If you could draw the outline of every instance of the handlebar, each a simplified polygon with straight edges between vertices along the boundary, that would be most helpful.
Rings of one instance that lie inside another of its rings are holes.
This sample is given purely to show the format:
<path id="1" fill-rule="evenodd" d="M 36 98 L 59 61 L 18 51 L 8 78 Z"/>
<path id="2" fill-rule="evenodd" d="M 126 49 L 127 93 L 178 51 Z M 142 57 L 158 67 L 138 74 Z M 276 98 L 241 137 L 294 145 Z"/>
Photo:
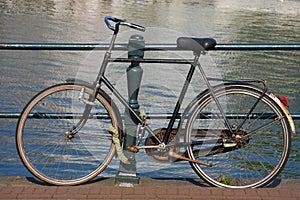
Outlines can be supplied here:
<path id="1" fill-rule="evenodd" d="M 137 30 L 145 32 L 143 31 L 145 31 L 145 27 L 144 27 L 140 25 L 128 22 L 126 20 L 117 18 L 111 16 L 107 16 L 104 18 L 105 24 L 106 22 L 107 27 L 115 32 L 118 32 L 119 30 L 119 25 L 124 25 Z M 115 26 L 111 25 L 110 21 L 114 22 L 115 24 Z"/>

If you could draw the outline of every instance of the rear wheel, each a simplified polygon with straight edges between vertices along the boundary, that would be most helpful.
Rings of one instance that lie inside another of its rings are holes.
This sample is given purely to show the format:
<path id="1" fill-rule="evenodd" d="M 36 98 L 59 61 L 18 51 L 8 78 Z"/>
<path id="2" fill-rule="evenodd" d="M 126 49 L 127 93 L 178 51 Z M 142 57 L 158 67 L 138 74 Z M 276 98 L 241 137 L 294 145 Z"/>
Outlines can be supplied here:
<path id="1" fill-rule="evenodd" d="M 187 150 L 188 156 L 192 159 L 201 161 L 212 165 L 212 167 L 196 164 L 191 162 L 191 166 L 198 175 L 211 185 L 219 187 L 244 188 L 251 188 L 264 186 L 272 181 L 280 172 L 283 168 L 288 158 L 290 146 L 290 128 L 288 122 L 281 109 L 274 100 L 253 86 L 230 85 L 216 91 L 216 95 L 235 134 L 230 134 L 224 120 L 211 96 L 208 92 L 201 97 L 191 113 L 187 125 L 186 141 L 191 143 Z M 246 115 L 259 98 L 261 98 L 248 118 L 244 121 Z"/>
<path id="2" fill-rule="evenodd" d="M 117 130 L 121 124 L 120 116 L 118 111 L 107 95 L 103 92 L 97 94 L 95 104 L 90 106 L 81 99 L 87 98 L 92 94 L 93 90 L 87 86 L 67 83 L 54 86 L 47 89 L 41 92 L 32 99 L 25 108 L 19 120 L 17 128 L 16 139 L 17 147 L 20 158 L 29 171 L 38 178 L 48 183 L 58 185 L 73 185 L 83 183 L 95 177 L 107 167 L 115 154 L 115 147 L 112 141 L 112 136 L 106 129 L 112 124 Z M 83 117 L 84 110 L 89 110 L 88 115 Z"/>

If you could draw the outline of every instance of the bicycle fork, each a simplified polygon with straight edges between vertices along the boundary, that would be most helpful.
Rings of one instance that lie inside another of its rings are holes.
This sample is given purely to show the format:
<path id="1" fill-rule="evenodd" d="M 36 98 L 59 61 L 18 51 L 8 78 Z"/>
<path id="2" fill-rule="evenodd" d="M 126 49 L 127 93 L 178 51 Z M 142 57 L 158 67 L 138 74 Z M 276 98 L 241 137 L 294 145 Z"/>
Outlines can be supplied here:
<path id="1" fill-rule="evenodd" d="M 82 117 L 77 124 L 73 126 L 70 130 L 65 132 L 65 136 L 70 139 L 74 138 L 75 134 L 84 126 L 89 116 L 92 109 L 92 107 L 97 105 L 95 101 L 96 100 L 96 96 L 101 86 L 101 84 L 102 78 L 107 66 L 109 59 L 111 56 L 111 52 L 117 36 L 117 32 L 114 32 L 113 36 L 112 38 L 108 49 L 104 56 L 103 61 L 96 79 L 93 85 L 94 85 L 93 92 L 86 99 L 84 96 L 84 92 L 85 94 L 84 88 L 82 88 L 78 96 L 78 100 L 84 103 L 85 105 L 85 109 L 84 109 Z"/>

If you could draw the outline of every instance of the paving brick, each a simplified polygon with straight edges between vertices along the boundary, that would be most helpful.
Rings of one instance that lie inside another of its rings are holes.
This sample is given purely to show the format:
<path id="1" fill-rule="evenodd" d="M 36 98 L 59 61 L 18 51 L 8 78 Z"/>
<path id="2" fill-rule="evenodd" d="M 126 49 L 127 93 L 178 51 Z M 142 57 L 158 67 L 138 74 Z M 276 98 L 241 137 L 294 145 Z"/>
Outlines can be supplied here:
<path id="1" fill-rule="evenodd" d="M 134 193 L 136 195 L 145 195 L 145 189 L 140 187 L 136 187 L 138 188 L 135 188 Z"/>
<path id="2" fill-rule="evenodd" d="M 35 194 L 44 194 L 46 190 L 46 188 L 42 187 L 36 187 L 34 193 Z"/>
<path id="3" fill-rule="evenodd" d="M 22 194 L 18 194 L 17 197 L 19 199 L 51 199 L 53 196 L 53 194 L 46 194 L 48 193 L 42 194 L 36 194 L 24 193 Z"/>
<path id="4" fill-rule="evenodd" d="M 228 199 L 233 200 L 260 200 L 263 198 L 256 196 L 257 197 L 251 196 L 253 197 L 243 196 L 231 196 L 230 198 L 226 198 L 226 200 L 230 200 Z"/>
<path id="5" fill-rule="evenodd" d="M 288 197 L 289 198 L 275 197 L 265 197 L 261 199 L 266 200 L 298 200 L 298 198 Z"/>
<path id="6" fill-rule="evenodd" d="M 58 193 L 57 193 L 53 195 L 54 200 L 55 198 L 62 199 L 86 199 L 87 197 L 87 195 L 79 194 L 62 193 L 58 194 L 60 193 Z"/>
<path id="7" fill-rule="evenodd" d="M 245 189 L 232 189 L 232 190 L 236 197 L 237 196 L 245 196 L 246 194 L 246 193 Z"/>
<path id="8" fill-rule="evenodd" d="M 11 187 L 14 194 L 15 193 L 22 193 L 24 191 L 25 187 L 21 187 L 17 186 L 19 187 Z"/>
<path id="9" fill-rule="evenodd" d="M 96 199 L 94 200 L 104 199 L 103 196 L 102 196 L 98 194 L 88 194 L 87 197 L 87 199 Z"/>
<path id="10" fill-rule="evenodd" d="M 157 187 L 152 191 L 158 195 L 166 195 L 167 193 L 167 188 L 166 187 L 162 188 L 161 187 Z"/>
<path id="11" fill-rule="evenodd" d="M 258 196 L 263 197 L 269 197 L 269 194 L 268 189 L 259 188 L 258 190 L 257 188 L 257 192 Z"/>
<path id="12" fill-rule="evenodd" d="M 88 188 L 81 188 L 77 190 L 77 194 L 89 194 L 90 193 L 90 189 Z"/>
<path id="13" fill-rule="evenodd" d="M 25 189 L 21 192 L 24 194 L 33 194 L 35 190 L 35 188 L 31 187 L 26 187 L 28 188 L 23 188 Z"/>
<path id="14" fill-rule="evenodd" d="M 280 197 L 280 192 L 276 189 L 268 189 L 269 196 L 272 197 Z"/>
<path id="15" fill-rule="evenodd" d="M 16 199 L 18 194 L 8 193 L 1 193 L 0 195 L 0 199 Z"/>
<path id="16" fill-rule="evenodd" d="M 1 191 L 1 194 L 7 194 L 11 193 L 11 192 L 13 188 L 14 187 L 2 187 L 0 191 Z"/>
<path id="17" fill-rule="evenodd" d="M 45 188 L 45 193 L 55 193 L 57 191 L 57 187 L 49 187 Z"/>
<path id="18" fill-rule="evenodd" d="M 183 188 L 185 189 L 178 188 L 178 192 L 177 195 L 182 196 L 186 196 L 191 194 L 190 188 Z"/>
<path id="19" fill-rule="evenodd" d="M 101 193 L 102 189 L 100 188 L 99 188 L 94 187 L 90 188 L 89 194 L 93 195 L 97 195 Z"/>
<path id="20" fill-rule="evenodd" d="M 110 193 L 112 195 L 117 195 L 121 196 L 122 194 L 122 192 L 124 188 L 117 187 L 113 187 Z"/>
<path id="21" fill-rule="evenodd" d="M 122 195 L 122 199 L 133 199 L 144 200 L 148 200 L 148 198 L 147 198 L 143 195 L 127 194 L 129 195 Z"/>
<path id="22" fill-rule="evenodd" d="M 277 191 L 279 192 L 281 197 L 292 197 L 291 190 L 292 189 L 287 188 L 283 188 Z"/>
<path id="23" fill-rule="evenodd" d="M 191 195 L 194 196 L 211 196 L 212 194 L 211 189 L 213 188 L 204 188 L 198 187 L 200 188 L 192 188 L 191 191 Z"/>
<path id="24" fill-rule="evenodd" d="M 211 190 L 210 188 L 211 194 L 212 195 L 214 196 L 215 195 L 223 195 L 223 190 L 218 188 L 212 188 Z"/>
<path id="25" fill-rule="evenodd" d="M 227 197 L 229 197 L 236 196 L 235 191 L 237 189 L 229 189 L 225 188 L 227 189 L 222 188 L 218 190 L 222 191 L 223 195 Z"/>
<path id="26" fill-rule="evenodd" d="M 173 187 L 167 187 L 166 191 L 167 193 L 167 195 L 178 195 L 178 189 L 180 189 L 180 188 L 172 186 Z"/>
<path id="27" fill-rule="evenodd" d="M 122 194 L 125 195 L 133 195 L 135 192 L 135 188 L 122 188 Z"/>
<path id="28" fill-rule="evenodd" d="M 191 188 L 190 190 L 191 196 L 197 196 L 195 197 L 200 196 L 210 196 L 211 194 L 211 193 L 210 189 L 195 188 Z"/>
<path id="29" fill-rule="evenodd" d="M 257 197 L 258 196 L 257 189 L 245 189 L 244 192 L 245 190 L 245 195 L 250 196 L 250 197 L 253 196 Z"/>
<path id="30" fill-rule="evenodd" d="M 104 187 L 102 188 L 101 189 L 100 194 L 103 195 L 110 195 L 112 190 L 114 189 L 109 187 Z"/>
<path id="31" fill-rule="evenodd" d="M 122 199 L 122 196 L 120 195 L 100 195 L 100 197 L 98 198 L 103 199 Z"/>
<path id="32" fill-rule="evenodd" d="M 72 190 L 76 189 L 74 188 L 72 189 L 68 187 L 60 186 L 62 187 L 57 187 L 57 188 L 56 192 L 59 193 L 64 193 L 68 192 L 69 189 Z"/>
<path id="33" fill-rule="evenodd" d="M 154 190 L 155 188 L 147 186 L 148 187 L 144 187 L 144 191 L 145 195 L 148 195 L 153 196 Z"/>
<path id="34" fill-rule="evenodd" d="M 291 197 L 298 197 L 299 199 L 300 200 L 300 189 L 291 189 L 290 191 Z"/>

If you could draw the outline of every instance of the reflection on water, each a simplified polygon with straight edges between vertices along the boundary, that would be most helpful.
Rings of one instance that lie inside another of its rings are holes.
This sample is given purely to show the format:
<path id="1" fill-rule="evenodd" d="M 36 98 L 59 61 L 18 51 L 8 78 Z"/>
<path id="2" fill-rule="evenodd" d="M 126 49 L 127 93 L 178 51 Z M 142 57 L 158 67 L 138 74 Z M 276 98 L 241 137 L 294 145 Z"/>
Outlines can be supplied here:
<path id="1" fill-rule="evenodd" d="M 178 31 L 178 35 L 185 35 L 203 37 L 215 37 L 219 43 L 299 43 L 300 39 L 299 29 L 300 19 L 300 0 L 240 0 L 206 0 L 202 1 L 190 0 L 171 1 L 167 0 L 160 1 L 150 0 L 143 1 L 121 0 L 91 0 L 87 1 L 73 0 L 41 0 L 37 1 L 15 0 L 0 0 L 0 42 L 38 42 L 93 43 L 106 42 L 111 33 L 105 26 L 102 19 L 106 15 L 111 15 L 127 19 L 145 26 L 150 30 L 160 30 L 159 34 L 145 34 L 146 43 L 175 43 L 176 39 L 173 33 Z M 20 51 L 0 51 L 0 83 L 1 103 L 0 112 L 20 112 L 25 105 L 34 94 L 47 86 L 64 81 L 67 78 L 76 76 L 78 71 L 83 71 L 85 64 L 96 65 L 86 60 L 90 52 Z M 261 52 L 234 52 L 210 52 L 211 57 L 216 63 L 217 68 L 225 78 L 248 78 L 267 79 L 270 90 L 276 94 L 287 96 L 291 106 L 289 110 L 293 113 L 300 113 L 300 87 L 299 66 L 300 60 L 299 51 Z M 0 147 L 2 153 L 0 157 L 0 175 L 28 175 L 17 157 L 14 141 L 16 119 L 0 119 Z M 174 176 L 175 169 L 177 177 L 190 177 L 191 170 L 188 164 L 163 165 L 152 162 L 141 152 L 137 157 L 138 162 L 143 161 L 138 167 L 142 176 L 163 177 Z M 284 177 L 300 177 L 299 165 L 300 161 L 299 136 L 295 135 L 293 139 L 293 147 L 289 162 L 283 173 Z M 110 67 L 109 75 L 118 82 L 123 82 L 118 78 L 124 78 L 126 66 Z M 161 101 L 171 103 L 167 95 L 161 95 L 155 98 L 151 98 L 152 105 L 160 105 L 159 110 L 165 110 L 167 106 L 161 105 Z M 168 94 L 173 96 L 178 93 L 172 89 L 174 77 L 163 79 L 163 87 L 157 89 L 169 88 Z M 169 68 L 162 68 L 157 74 L 150 65 L 145 72 L 150 72 L 152 77 L 167 76 Z M 112 167 L 105 171 L 105 176 L 114 176 L 117 165 L 115 160 Z M 124 35 L 120 38 L 120 42 L 127 42 L 130 32 L 123 28 Z M 176 68 L 176 73 L 186 74 L 185 68 Z M 15 171 L 9 170 L 17 166 L 21 170 Z M 300 128 L 299 121 L 296 121 L 296 129 Z M 187 169 L 178 173 L 180 167 Z M 166 168 L 170 167 L 175 168 L 169 172 Z M 101 58 L 102 54 L 100 51 L 96 56 Z M 150 167 L 145 169 L 144 161 Z M 147 81 L 145 89 L 150 88 Z M 140 106 L 149 107 L 146 103 Z M 150 56 L 160 56 L 154 53 Z M 150 92 L 146 91 L 144 97 Z M 215 73 L 207 69 L 211 74 Z"/>

